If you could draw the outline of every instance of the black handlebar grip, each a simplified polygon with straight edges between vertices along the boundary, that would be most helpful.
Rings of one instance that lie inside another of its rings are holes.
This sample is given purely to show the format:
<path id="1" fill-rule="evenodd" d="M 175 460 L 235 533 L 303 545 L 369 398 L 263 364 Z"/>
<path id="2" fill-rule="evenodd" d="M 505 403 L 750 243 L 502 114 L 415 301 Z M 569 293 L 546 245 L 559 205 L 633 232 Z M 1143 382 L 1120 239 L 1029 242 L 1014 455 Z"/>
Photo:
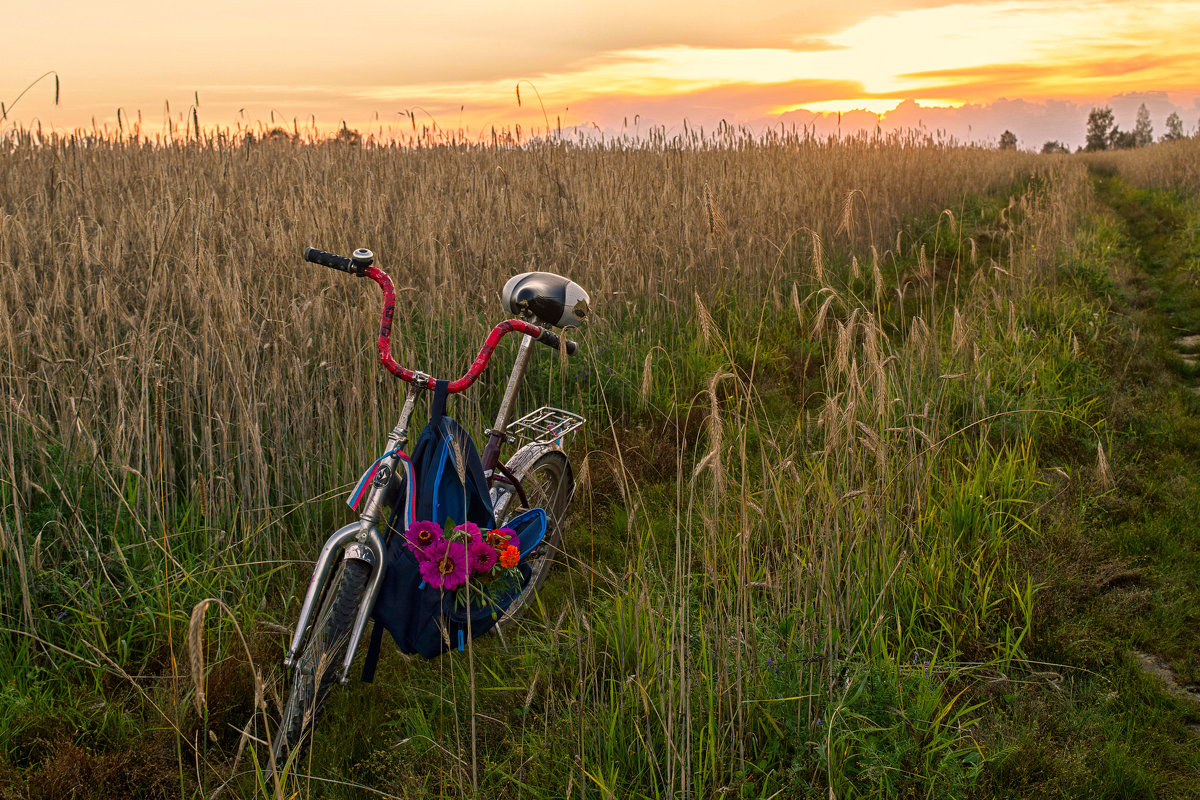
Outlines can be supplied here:
<path id="1" fill-rule="evenodd" d="M 306 247 L 303 257 L 306 261 L 356 275 L 357 271 L 351 258 L 340 256 L 311 247 Z"/>
<path id="2" fill-rule="evenodd" d="M 541 336 L 536 340 L 554 350 L 559 350 L 561 346 L 559 335 L 551 331 L 547 328 L 543 328 Z M 577 342 L 570 340 L 566 340 L 565 347 L 568 356 L 573 356 L 576 352 L 578 348 Z"/>

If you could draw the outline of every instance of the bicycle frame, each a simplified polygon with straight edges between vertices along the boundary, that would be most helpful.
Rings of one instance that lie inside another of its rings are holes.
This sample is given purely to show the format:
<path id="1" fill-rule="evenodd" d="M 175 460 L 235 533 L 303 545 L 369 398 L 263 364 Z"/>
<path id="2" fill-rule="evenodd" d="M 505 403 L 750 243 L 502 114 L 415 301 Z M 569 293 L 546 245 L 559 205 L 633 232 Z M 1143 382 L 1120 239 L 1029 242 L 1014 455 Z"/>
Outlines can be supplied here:
<path id="1" fill-rule="evenodd" d="M 392 495 L 398 483 L 395 472 L 409 437 L 409 428 L 417 397 L 433 381 L 427 374 L 416 372 L 408 385 L 398 421 L 389 435 L 383 457 L 379 461 L 369 489 L 360 502 L 362 510 L 358 520 L 339 529 L 326 540 L 319 554 L 302 605 L 291 643 L 284 660 L 284 668 L 293 668 L 306 639 L 313 616 L 341 552 L 344 558 L 355 558 L 366 562 L 371 568 L 371 575 L 352 628 L 338 679 L 342 685 L 348 682 L 350 668 L 378 596 L 386 569 L 385 544 L 379 529 L 386 521 Z M 524 334 L 508 379 L 493 427 L 485 431 L 488 438 L 481 461 L 490 484 L 503 483 L 513 486 L 523 504 L 527 502 L 524 489 L 500 459 L 501 448 L 510 439 L 507 432 L 518 392 L 532 355 L 534 337 Z M 561 435 L 555 441 L 535 442 L 525 447 L 561 448 Z"/>

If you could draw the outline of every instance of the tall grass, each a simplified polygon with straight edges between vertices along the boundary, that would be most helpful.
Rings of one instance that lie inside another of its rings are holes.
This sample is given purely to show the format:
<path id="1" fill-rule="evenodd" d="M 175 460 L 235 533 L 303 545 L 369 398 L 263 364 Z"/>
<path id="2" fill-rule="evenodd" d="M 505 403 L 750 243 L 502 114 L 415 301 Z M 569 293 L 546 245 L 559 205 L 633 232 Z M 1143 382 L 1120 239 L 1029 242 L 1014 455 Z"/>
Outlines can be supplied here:
<path id="1" fill-rule="evenodd" d="M 627 357 L 608 361 L 622 387 L 636 383 L 646 348 L 626 347 L 637 339 L 680 348 L 667 321 L 689 316 L 696 291 L 708 303 L 732 290 L 745 308 L 769 301 L 770 272 L 808 270 L 809 231 L 830 240 L 853 189 L 855 243 L 887 250 L 900 226 L 917 213 L 956 203 L 966 192 L 1010 185 L 1030 168 L 1030 160 L 903 139 L 833 143 L 804 139 L 713 149 L 588 147 L 377 149 L 341 147 L 141 147 L 73 137 L 43 146 L 6 144 L 0 246 L 5 258 L 0 308 L 11 369 L 5 378 L 10 414 L 43 441 L 58 438 L 73 456 L 83 452 L 136 478 L 138 519 L 171 518 L 193 498 L 204 509 L 239 510 L 255 526 L 274 516 L 270 509 L 320 495 L 335 474 L 343 483 L 377 446 L 399 394 L 368 356 L 376 304 L 368 289 L 300 262 L 296 255 L 307 242 L 338 250 L 368 244 L 397 280 L 401 301 L 401 359 L 442 374 L 461 368 L 469 345 L 496 315 L 496 287 L 517 271 L 537 267 L 570 274 L 596 297 L 595 349 Z M 19 454 L 18 473 L 47 458 L 36 449 Z M 294 478 L 280 482 L 274 467 L 296 463 Z M 725 220 L 719 230 L 711 227 L 709 205 Z"/>
<path id="2" fill-rule="evenodd" d="M 1117 172 L 1136 186 L 1143 188 L 1167 188 L 1193 194 L 1200 190 L 1200 138 L 1192 137 L 1128 151 L 1095 154 L 1090 156 L 1091 162 L 1109 171 Z"/>
<path id="3" fill-rule="evenodd" d="M 648 517 L 632 569 L 599 590 L 601 612 L 581 621 L 583 652 L 599 654 L 585 685 L 595 715 L 591 752 L 598 786 L 619 796 L 637 786 L 649 796 L 709 796 L 731 790 L 817 790 L 822 781 L 839 796 L 897 796 L 906 785 L 927 793 L 962 792 L 982 767 L 982 751 L 969 732 L 979 684 L 1022 668 L 1022 641 L 1032 632 L 1035 587 L 1010 550 L 1037 525 L 1029 507 L 1041 484 L 1035 440 L 1063 433 L 1097 444 L 1093 410 L 1071 398 L 1096 389 L 1096 376 L 1070 377 L 1075 334 L 1104 325 L 1091 310 L 1046 299 L 1045 266 L 1065 257 L 1083 190 L 1079 167 L 1056 174 L 1051 191 L 1024 195 L 999 216 L 1002 263 L 988 256 L 976 265 L 922 250 L 895 283 L 880 284 L 882 271 L 848 263 L 827 265 L 805 281 L 808 299 L 796 303 L 802 335 L 816 347 L 820 393 L 802 406 L 801 417 L 779 417 L 765 406 L 755 360 L 740 366 L 732 356 L 703 391 L 708 431 L 697 437 L 695 467 L 678 475 L 674 559 L 657 562 Z M 728 349 L 742 332 L 730 328 L 713 336 Z"/>
<path id="4" fill-rule="evenodd" d="M 3 344 L 3 569 L 12 591 L 0 603 L 17 695 L 36 695 L 85 736 L 119 742 L 150 708 L 106 718 L 88 711 L 93 698 L 133 684 L 174 728 L 178 784 L 211 786 L 254 709 L 208 739 L 189 713 L 181 646 L 193 603 L 218 596 L 259 631 L 289 621 L 321 534 L 342 517 L 333 499 L 374 456 L 398 410 L 398 390 L 373 361 L 376 298 L 361 285 L 298 262 L 302 246 L 372 247 L 399 287 L 397 360 L 439 374 L 457 373 L 497 314 L 496 290 L 511 273 L 536 268 L 565 273 L 591 291 L 596 311 L 578 365 L 544 358 L 525 397 L 584 407 L 592 418 L 576 521 L 546 610 L 509 649 L 484 641 L 485 657 L 396 667 L 401 682 L 427 691 L 392 695 L 402 748 L 451 753 L 437 769 L 388 758 L 375 776 L 381 786 L 426 785 L 459 796 L 478 773 L 482 791 L 541 796 L 710 796 L 730 791 L 893 792 L 914 781 L 955 790 L 971 782 L 984 761 L 970 728 L 979 680 L 1012 671 L 1033 623 L 1033 587 L 1009 551 L 1033 530 L 1040 439 L 1071 448 L 1098 441 L 1087 370 L 1075 363 L 1080 337 L 1099 334 L 1102 313 L 1047 290 L 1070 249 L 1083 193 L 1082 165 L 944 144 L 914 135 L 840 140 L 731 134 L 697 140 L 398 148 L 190 140 L 153 146 L 97 136 L 10 138 L 0 149 L 0 340 Z M 45 713 L 0 730 L 23 770 L 38 762 L 21 748 L 45 734 Z M 499 395 L 495 375 L 456 410 L 478 428 Z M 516 686 L 517 702 L 483 703 L 485 747 L 475 751 L 475 697 L 509 697 Z M 242 646 L 231 628 L 218 630 L 217 651 L 228 658 Z M 61 672 L 91 677 L 92 687 L 68 689 Z M 257 655 L 276 658 L 273 634 L 262 634 Z"/>

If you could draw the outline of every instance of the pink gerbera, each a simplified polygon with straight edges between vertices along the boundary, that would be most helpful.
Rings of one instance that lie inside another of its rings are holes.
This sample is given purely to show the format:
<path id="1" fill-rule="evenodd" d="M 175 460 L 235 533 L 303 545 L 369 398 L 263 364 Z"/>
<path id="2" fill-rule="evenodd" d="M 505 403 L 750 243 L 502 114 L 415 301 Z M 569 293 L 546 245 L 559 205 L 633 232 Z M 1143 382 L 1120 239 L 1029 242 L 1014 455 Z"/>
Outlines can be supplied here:
<path id="1" fill-rule="evenodd" d="M 465 545 L 460 542 L 451 542 L 440 541 L 432 544 L 425 552 L 420 562 L 421 575 L 430 587 L 454 591 L 463 585 L 467 578 L 467 554 Z"/>
<path id="2" fill-rule="evenodd" d="M 430 521 L 417 521 L 405 533 L 407 546 L 414 555 L 421 556 L 432 543 L 443 540 L 441 527 Z"/>
<path id="3" fill-rule="evenodd" d="M 471 575 L 485 575 L 491 572 L 498 559 L 498 555 L 494 547 L 482 541 L 472 542 L 468 548 L 468 556 Z"/>

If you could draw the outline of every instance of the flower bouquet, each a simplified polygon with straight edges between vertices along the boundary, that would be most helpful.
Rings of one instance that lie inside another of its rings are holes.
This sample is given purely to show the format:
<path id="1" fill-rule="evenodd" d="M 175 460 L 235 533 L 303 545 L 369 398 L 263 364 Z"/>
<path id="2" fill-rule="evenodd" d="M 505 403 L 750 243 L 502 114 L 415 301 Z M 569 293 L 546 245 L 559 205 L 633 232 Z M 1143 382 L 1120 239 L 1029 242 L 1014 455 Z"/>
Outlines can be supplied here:
<path id="1" fill-rule="evenodd" d="M 451 520 L 443 527 L 431 521 L 417 521 L 405 532 L 406 545 L 417 560 L 421 577 L 428 587 L 454 593 L 455 607 L 498 605 L 502 596 L 511 599 L 513 591 L 519 590 L 522 577 L 519 567 L 521 556 L 519 537 L 512 528 L 501 528 L 484 531 L 471 521 L 456 526 Z"/>

